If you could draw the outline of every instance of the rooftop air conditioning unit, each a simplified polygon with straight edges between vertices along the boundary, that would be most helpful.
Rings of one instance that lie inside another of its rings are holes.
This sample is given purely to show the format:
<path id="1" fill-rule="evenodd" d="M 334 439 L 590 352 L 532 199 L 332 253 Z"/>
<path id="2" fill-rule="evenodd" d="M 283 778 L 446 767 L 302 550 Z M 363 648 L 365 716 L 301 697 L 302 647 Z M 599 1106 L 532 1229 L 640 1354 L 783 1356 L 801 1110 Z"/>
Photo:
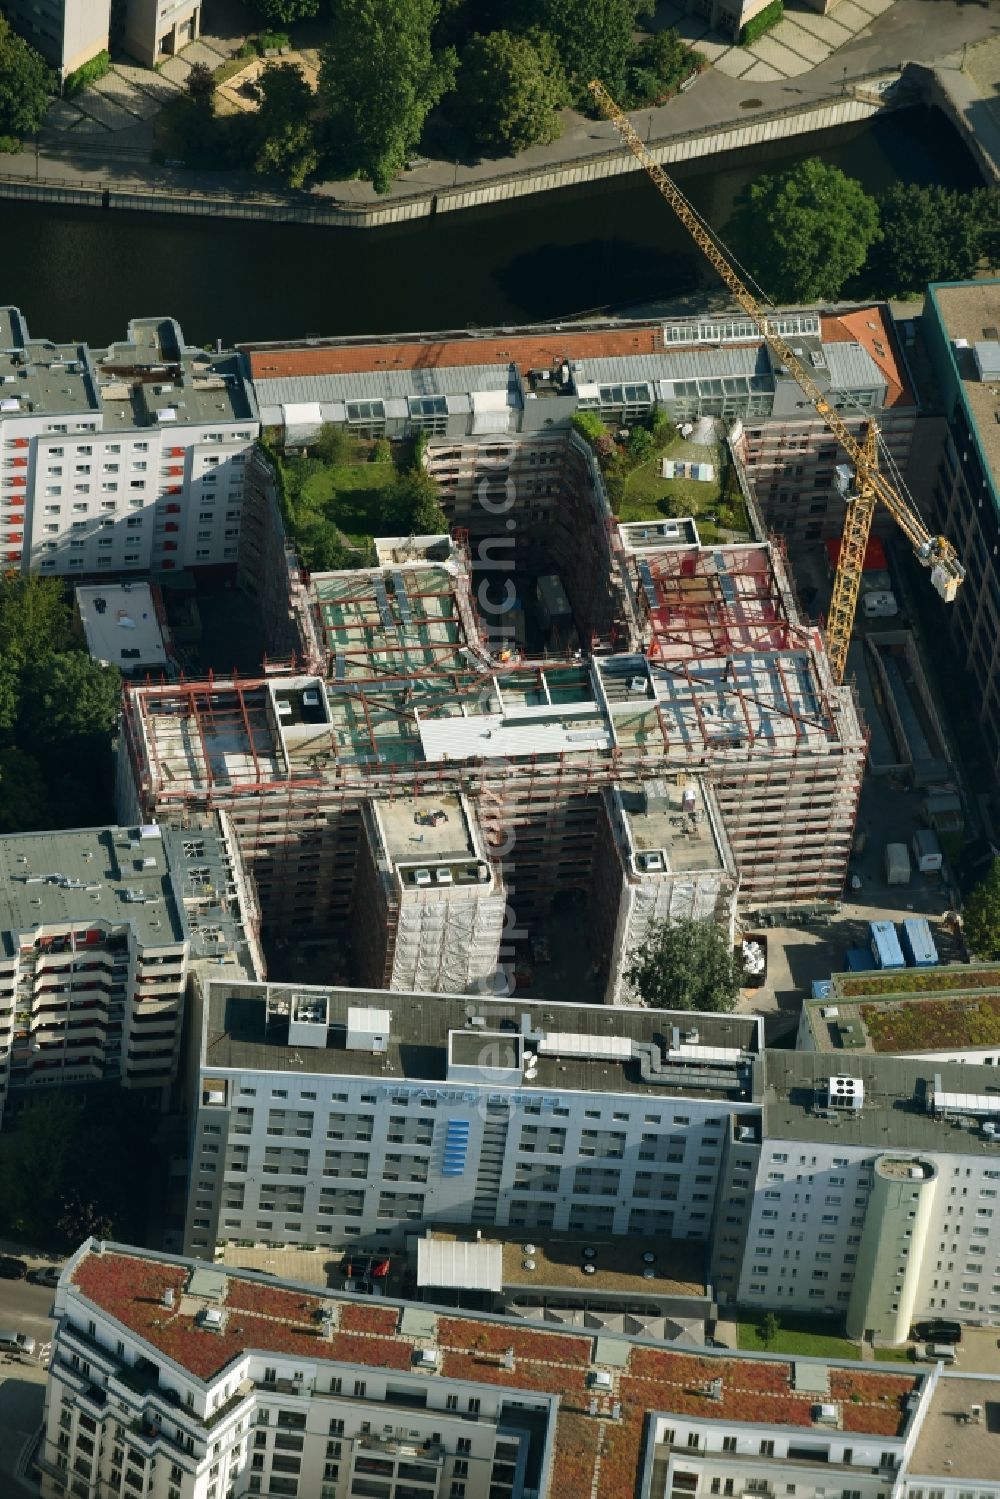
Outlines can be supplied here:
<path id="1" fill-rule="evenodd" d="M 418 868 L 413 871 L 413 881 L 416 886 L 429 886 L 432 882 L 431 873 L 429 869 L 425 868 Z"/>
<path id="2" fill-rule="evenodd" d="M 440 885 L 451 885 L 453 882 L 453 873 L 451 867 L 438 867 L 435 872 L 436 883 Z"/>
<path id="3" fill-rule="evenodd" d="M 640 870 L 644 872 L 663 872 L 665 868 L 664 858 L 662 853 L 656 851 L 639 854 L 638 861 Z"/>

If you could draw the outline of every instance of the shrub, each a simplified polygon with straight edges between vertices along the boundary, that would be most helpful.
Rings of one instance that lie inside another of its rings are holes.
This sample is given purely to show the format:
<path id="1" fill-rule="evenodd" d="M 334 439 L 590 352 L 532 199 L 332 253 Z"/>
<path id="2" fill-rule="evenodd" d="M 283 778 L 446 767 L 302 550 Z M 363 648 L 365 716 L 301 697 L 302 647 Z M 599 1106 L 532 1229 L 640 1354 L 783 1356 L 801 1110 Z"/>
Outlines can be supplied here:
<path id="1" fill-rule="evenodd" d="M 370 455 L 370 461 L 374 463 L 390 463 L 392 459 L 391 445 L 388 439 L 384 437 L 379 437 L 373 443 Z"/>
<path id="2" fill-rule="evenodd" d="M 291 40 L 289 33 L 277 31 L 265 31 L 259 36 L 257 45 L 261 53 L 285 48 L 290 50 Z"/>
<path id="3" fill-rule="evenodd" d="M 747 46 L 753 43 L 778 23 L 783 18 L 783 0 L 771 0 L 771 3 L 756 15 L 750 18 L 742 28 L 739 35 L 739 45 Z"/>
<path id="4" fill-rule="evenodd" d="M 72 97 L 86 87 L 107 75 L 111 64 L 109 51 L 104 50 L 67 76 L 64 82 L 63 88 L 65 97 Z"/>
<path id="5" fill-rule="evenodd" d="M 631 429 L 628 440 L 628 455 L 630 463 L 634 466 L 638 466 L 645 462 L 652 454 L 656 446 L 656 442 L 651 432 L 643 426 L 636 426 Z"/>
<path id="6" fill-rule="evenodd" d="M 571 426 L 595 448 L 601 438 L 607 435 L 605 425 L 598 413 L 591 411 L 577 411 L 571 419 Z"/>

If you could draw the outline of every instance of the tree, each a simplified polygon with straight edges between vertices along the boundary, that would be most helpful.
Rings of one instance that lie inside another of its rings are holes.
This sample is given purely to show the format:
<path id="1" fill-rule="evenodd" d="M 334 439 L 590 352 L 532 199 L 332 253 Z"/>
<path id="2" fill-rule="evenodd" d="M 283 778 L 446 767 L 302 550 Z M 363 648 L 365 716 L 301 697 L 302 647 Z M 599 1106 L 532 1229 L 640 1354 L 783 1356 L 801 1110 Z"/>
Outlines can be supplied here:
<path id="1" fill-rule="evenodd" d="M 287 63 L 266 67 L 258 81 L 260 104 L 257 118 L 258 144 L 254 165 L 257 172 L 282 172 L 291 187 L 301 187 L 306 177 L 317 168 L 319 160 L 313 117 L 315 97 L 298 65 Z"/>
<path id="2" fill-rule="evenodd" d="M 659 32 L 643 41 L 632 53 L 627 69 L 626 90 L 623 102 L 632 107 L 656 102 L 677 89 L 681 83 L 704 59 L 685 44 L 673 28 Z"/>
<path id="3" fill-rule="evenodd" d="M 455 112 L 468 138 L 479 148 L 512 155 L 532 145 L 556 141 L 562 128 L 558 111 L 570 102 L 569 86 L 552 37 L 542 31 L 519 35 L 502 30 L 473 37 L 463 55 L 455 102 Z"/>
<path id="4" fill-rule="evenodd" d="M 780 1319 L 775 1312 L 772 1310 L 765 1313 L 758 1328 L 759 1341 L 765 1346 L 770 1346 L 776 1339 L 781 1329 Z"/>
<path id="5" fill-rule="evenodd" d="M 448 530 L 448 520 L 439 502 L 439 485 L 418 463 L 399 476 L 394 484 L 387 489 L 383 512 L 383 534 L 412 535 L 439 534 Z"/>
<path id="6" fill-rule="evenodd" d="M 657 1008 L 683 1010 L 728 1011 L 733 1008 L 739 989 L 739 974 L 725 929 L 711 922 L 684 920 L 658 924 L 626 972 L 627 981 L 646 1004 Z"/>
<path id="7" fill-rule="evenodd" d="M 56 652 L 69 650 L 72 644 L 71 615 L 63 585 L 56 579 L 42 579 L 35 576 L 18 576 L 0 575 L 0 661 L 5 663 L 13 661 L 21 667 L 34 666 Z"/>
<path id="8" fill-rule="evenodd" d="M 110 735 L 116 723 L 120 703 L 121 677 L 117 667 L 102 665 L 83 652 L 56 653 L 33 670 L 24 692 L 24 714 L 28 733 L 37 744 L 54 744 L 85 737 Z"/>
<path id="9" fill-rule="evenodd" d="M 457 59 L 452 48 L 434 53 L 430 38 L 438 12 L 437 0 L 336 0 L 333 37 L 323 51 L 319 88 L 326 109 L 329 140 L 340 166 L 370 179 L 378 192 L 387 192 L 395 175 L 402 170 L 419 140 L 428 113 L 454 83 Z"/>
<path id="10" fill-rule="evenodd" d="M 346 463 L 351 455 L 351 438 L 341 425 L 327 422 L 322 425 L 319 432 L 310 446 L 310 455 L 315 457 L 327 466 L 337 466 Z"/>
<path id="11" fill-rule="evenodd" d="M 40 55 L 12 30 L 6 18 L 0 13 L 0 135 L 21 136 L 38 131 L 57 86 L 55 76 Z"/>
<path id="12" fill-rule="evenodd" d="M 317 15 L 319 8 L 319 0 L 254 0 L 255 7 L 269 23 L 289 25 L 298 20 L 311 18 Z"/>
<path id="13" fill-rule="evenodd" d="M 973 953 L 983 959 L 991 960 L 1000 956 L 1000 858 L 995 858 L 988 873 L 970 894 L 965 904 L 963 915 L 964 934 L 968 946 Z"/>
<path id="14" fill-rule="evenodd" d="M 212 108 L 216 84 L 212 69 L 206 64 L 202 62 L 195 62 L 191 67 L 189 74 L 185 81 L 185 89 L 190 99 L 200 105 Z"/>
<path id="15" fill-rule="evenodd" d="M 576 99 L 584 102 L 589 99 L 587 84 L 596 76 L 616 98 L 625 95 L 628 63 L 633 50 L 633 38 L 638 14 L 649 14 L 653 5 L 645 0 L 580 0 L 520 0 L 518 11 L 526 24 L 551 34 Z"/>
<path id="16" fill-rule="evenodd" d="M 896 183 L 880 198 L 882 238 L 871 253 L 866 277 L 879 296 L 913 297 L 922 296 L 929 282 L 972 279 L 988 247 L 991 209 L 1000 196 L 995 188 L 965 194 L 940 186 Z"/>
<path id="17" fill-rule="evenodd" d="M 808 158 L 787 172 L 763 175 L 750 185 L 728 226 L 726 239 L 766 293 L 780 303 L 837 300 L 846 282 L 860 270 L 880 233 L 877 204 L 854 179 L 815 158 Z"/>
<path id="18" fill-rule="evenodd" d="M 46 784 L 39 765 L 35 758 L 15 746 L 0 750 L 0 833 L 33 830 L 43 825 L 46 806 Z"/>

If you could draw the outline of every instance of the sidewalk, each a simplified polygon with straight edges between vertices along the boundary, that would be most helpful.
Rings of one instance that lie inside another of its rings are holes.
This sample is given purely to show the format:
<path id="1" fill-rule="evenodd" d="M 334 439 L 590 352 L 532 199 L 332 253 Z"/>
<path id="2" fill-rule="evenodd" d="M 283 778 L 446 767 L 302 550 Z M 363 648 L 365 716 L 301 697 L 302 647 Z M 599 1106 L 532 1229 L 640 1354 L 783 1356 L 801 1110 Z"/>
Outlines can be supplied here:
<path id="1" fill-rule="evenodd" d="M 942 60 L 937 69 L 938 81 L 959 115 L 963 117 L 986 157 L 992 165 L 994 178 L 1000 183 L 1000 37 L 995 37 Z"/>
<path id="2" fill-rule="evenodd" d="M 791 84 L 773 61 L 774 81 L 728 74 L 717 65 L 700 76 L 693 88 L 657 109 L 634 112 L 633 121 L 642 138 L 660 142 L 689 133 L 710 131 L 754 119 L 754 115 L 833 98 L 845 92 L 852 81 L 914 61 L 936 66 L 941 58 L 966 44 L 970 47 L 1000 31 L 1000 14 L 995 6 L 963 3 L 959 0 L 896 0 L 884 14 L 862 25 L 850 40 Z M 138 144 L 151 125 L 135 120 L 133 129 L 80 136 L 77 129 L 60 135 L 57 155 L 29 149 L 16 156 L 0 156 L 0 175 L 34 181 L 36 177 L 70 185 L 115 186 L 121 179 L 175 192 L 287 197 L 278 184 L 249 172 L 197 172 L 146 164 Z M 615 126 L 566 111 L 564 134 L 554 144 L 531 148 L 515 158 L 492 159 L 469 165 L 433 161 L 403 174 L 381 198 L 368 183 L 354 181 L 325 182 L 298 196 L 301 202 L 332 200 L 347 207 L 389 203 L 539 171 L 620 149 Z M 788 28 L 808 25 L 805 7 L 789 0 Z M 841 0 L 833 15 L 848 16 L 856 0 Z M 862 0 L 869 11 L 881 0 Z M 794 31 L 782 33 L 795 42 Z"/>

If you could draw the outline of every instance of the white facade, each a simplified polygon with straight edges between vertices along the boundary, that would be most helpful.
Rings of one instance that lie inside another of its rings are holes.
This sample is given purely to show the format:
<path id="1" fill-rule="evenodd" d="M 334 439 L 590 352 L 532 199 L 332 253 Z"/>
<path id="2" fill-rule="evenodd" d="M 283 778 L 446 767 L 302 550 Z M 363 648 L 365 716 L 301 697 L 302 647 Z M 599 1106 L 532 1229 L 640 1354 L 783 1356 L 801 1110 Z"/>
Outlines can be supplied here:
<path id="1" fill-rule="evenodd" d="M 753 1124 L 751 1058 L 758 1046 L 757 1020 L 732 1018 L 732 1091 L 635 1084 L 641 1056 L 655 1048 L 639 1035 L 671 1034 L 674 1023 L 697 1022 L 709 1041 L 721 1017 L 669 1015 L 652 1011 L 616 1012 L 613 1025 L 606 1011 L 423 994 L 398 995 L 210 984 L 204 1002 L 201 1055 L 194 1069 L 198 1090 L 185 1247 L 193 1256 L 211 1257 L 217 1241 L 240 1240 L 315 1245 L 399 1245 L 406 1233 L 438 1222 L 607 1235 L 653 1235 L 706 1241 L 712 1231 L 721 1166 L 730 1140 L 733 1114 Z M 308 1047 L 267 1046 L 270 1066 L 261 1067 L 262 1049 L 226 1043 L 227 1014 L 237 1001 L 245 1036 L 257 1034 L 249 1006 L 258 1004 L 262 1039 L 267 1032 L 264 1007 L 307 992 L 331 1004 L 330 1040 L 311 1054 Z M 389 1046 L 370 1055 L 343 1049 L 334 1015 L 368 1003 L 392 1010 Z M 430 1060 L 440 1047 L 441 1066 L 428 1065 L 424 1077 L 401 1071 L 408 1051 Z M 670 1075 L 698 1077 L 703 1059 L 685 1060 L 681 1049 Z M 579 1033 L 595 1013 L 603 1021 L 600 1038 Z M 475 1065 L 462 1059 L 469 1045 L 484 1059 Z M 551 1018 L 546 1031 L 532 1029 L 543 1013 Z"/>
<path id="2" fill-rule="evenodd" d="M 121 572 L 147 573 L 237 562 L 245 466 L 259 429 L 255 406 L 233 356 L 212 357 L 185 348 L 177 325 L 164 320 L 138 320 L 129 327 L 130 339 L 95 359 L 86 345 L 58 346 L 31 338 L 17 309 L 0 309 L 7 348 L 0 348 L 0 549 L 7 568 L 79 577 Z"/>
<path id="3" fill-rule="evenodd" d="M 70 1084 L 117 1080 L 123 1087 L 158 1089 L 164 1101 L 177 1070 L 187 985 L 192 966 L 210 956 L 244 975 L 261 973 L 253 900 L 225 814 L 190 827 L 182 837 L 154 826 L 11 835 L 0 842 L 0 1117 L 11 1089 L 61 1087 Z"/>

